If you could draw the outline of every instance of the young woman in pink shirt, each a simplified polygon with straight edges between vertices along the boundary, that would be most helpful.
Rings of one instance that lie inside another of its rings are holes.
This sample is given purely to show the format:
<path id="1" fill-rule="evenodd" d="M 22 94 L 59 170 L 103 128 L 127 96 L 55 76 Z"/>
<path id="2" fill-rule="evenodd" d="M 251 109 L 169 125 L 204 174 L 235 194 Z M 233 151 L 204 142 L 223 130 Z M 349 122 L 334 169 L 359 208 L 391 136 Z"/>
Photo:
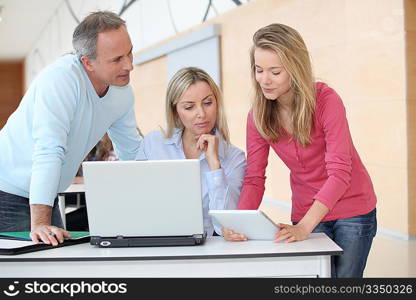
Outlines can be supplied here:
<path id="1" fill-rule="evenodd" d="M 310 232 L 324 232 L 344 250 L 344 255 L 332 257 L 332 277 L 362 277 L 369 251 L 377 229 L 376 214 L 376 198 L 371 180 L 353 144 L 348 126 L 345 108 L 339 95 L 325 83 L 314 82 L 309 54 L 304 41 L 297 31 L 288 26 L 280 24 L 272 24 L 258 30 L 253 37 L 253 45 L 250 53 L 252 78 L 255 91 L 255 98 L 247 120 L 247 168 L 238 208 L 243 209 L 257 209 L 261 203 L 265 187 L 265 173 L 270 146 L 290 170 L 290 181 L 292 192 L 292 208 L 291 219 L 294 224 L 278 224 L 281 230 L 277 233 L 275 241 L 295 242 L 307 239 Z M 244 235 L 224 228 L 224 239 L 235 241 L 246 239 Z"/>

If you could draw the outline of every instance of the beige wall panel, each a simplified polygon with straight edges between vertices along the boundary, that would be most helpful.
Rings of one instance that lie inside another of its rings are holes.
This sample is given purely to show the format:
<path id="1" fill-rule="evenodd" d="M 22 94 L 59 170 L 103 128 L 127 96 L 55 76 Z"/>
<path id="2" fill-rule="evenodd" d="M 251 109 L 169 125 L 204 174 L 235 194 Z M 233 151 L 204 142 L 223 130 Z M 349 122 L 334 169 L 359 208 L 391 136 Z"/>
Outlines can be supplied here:
<path id="1" fill-rule="evenodd" d="M 363 98 L 361 102 L 353 102 L 348 105 L 347 110 L 347 116 L 352 137 L 357 150 L 360 156 L 365 163 L 377 164 L 381 167 L 395 167 L 406 168 L 407 164 L 407 153 L 406 130 L 407 126 L 406 119 L 406 103 L 403 101 L 388 101 L 375 103 Z"/>
<path id="2" fill-rule="evenodd" d="M 339 44 L 330 46 L 313 49 L 310 51 L 315 76 L 317 80 L 325 82 L 331 87 L 336 90 L 343 100 L 344 104 L 347 104 L 351 97 L 350 97 L 349 93 L 351 89 L 350 85 L 346 83 L 348 76 L 347 70 L 348 66 L 345 62 L 347 55 L 347 49 L 346 44 Z"/>
<path id="3" fill-rule="evenodd" d="M 136 97 L 135 110 L 137 122 L 138 125 L 143 134 L 146 134 L 153 130 L 159 129 L 159 126 L 165 127 L 165 96 L 167 85 L 167 81 L 166 77 L 167 71 L 166 61 L 165 57 L 161 57 L 138 66 L 136 66 L 131 75 L 131 83 Z"/>
<path id="4" fill-rule="evenodd" d="M 325 82 L 335 89 L 341 97 L 346 105 L 354 101 L 362 103 L 364 99 L 371 102 L 396 100 L 405 101 L 406 86 L 404 68 L 405 70 L 405 55 L 403 39 L 398 36 L 394 43 L 386 43 L 378 41 L 364 42 L 352 42 L 348 44 L 335 45 L 313 49 L 311 52 L 314 70 L 317 79 Z"/>
<path id="5" fill-rule="evenodd" d="M 362 1 L 358 0 L 347 0 L 346 2 L 347 29 L 347 41 L 362 41 L 377 40 L 387 42 L 390 37 L 394 39 L 397 34 L 403 35 L 404 27 L 403 28 L 404 5 L 403 1 L 399 0 L 366 0 Z"/>
<path id="6" fill-rule="evenodd" d="M 279 16 L 278 22 L 291 26 L 297 30 L 302 36 L 310 51 L 312 51 L 317 48 L 326 47 L 334 45 L 344 44 L 346 40 L 346 31 L 347 27 L 346 18 L 346 4 L 347 0 L 339 0 L 331 1 L 323 0 L 301 1 L 289 1 L 287 5 L 282 9 L 277 9 L 269 14 L 269 23 L 276 22 L 276 16 Z"/>
<path id="7" fill-rule="evenodd" d="M 377 213 L 378 225 L 379 227 L 404 234 L 408 234 L 408 203 L 402 199 L 407 199 L 407 168 L 388 167 L 370 164 L 367 164 L 366 167 L 372 179 L 378 202 L 377 203 Z"/>
<path id="8" fill-rule="evenodd" d="M 387 42 L 377 41 L 366 41 L 350 43 L 346 46 L 347 48 L 345 60 L 346 66 L 346 81 L 343 88 L 348 88 L 348 92 L 344 96 L 348 97 L 349 101 L 360 101 L 364 98 L 374 102 L 378 101 L 395 100 L 400 99 L 405 102 L 406 93 L 405 54 L 405 47 L 403 37 L 397 35 L 396 38 Z"/>

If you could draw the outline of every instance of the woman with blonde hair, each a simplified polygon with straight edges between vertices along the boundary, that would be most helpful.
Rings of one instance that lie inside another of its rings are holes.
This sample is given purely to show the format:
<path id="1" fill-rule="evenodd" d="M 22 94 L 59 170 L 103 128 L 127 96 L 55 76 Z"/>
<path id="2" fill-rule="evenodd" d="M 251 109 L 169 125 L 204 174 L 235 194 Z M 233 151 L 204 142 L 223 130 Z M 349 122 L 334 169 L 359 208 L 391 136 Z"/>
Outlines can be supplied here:
<path id="1" fill-rule="evenodd" d="M 208 213 L 209 209 L 236 209 L 245 172 L 246 164 L 245 155 L 243 151 L 230 144 L 228 128 L 221 95 L 219 88 L 208 74 L 203 70 L 193 67 L 188 67 L 178 71 L 169 82 L 166 97 L 166 111 L 167 127 L 165 131 L 156 130 L 145 136 L 137 160 L 150 159 L 154 160 L 161 159 L 199 159 L 201 164 L 204 228 L 208 236 L 221 234 L 221 229 L 219 224 L 212 220 Z"/>
<path id="2" fill-rule="evenodd" d="M 279 224 L 280 230 L 276 236 L 276 242 L 284 240 L 291 242 L 307 239 L 310 232 L 324 232 L 344 249 L 344 255 L 332 257 L 332 277 L 362 277 L 369 251 L 376 232 L 376 198 L 371 180 L 353 144 L 348 125 L 345 108 L 339 95 L 325 83 L 314 81 L 309 53 L 303 40 L 297 31 L 288 26 L 280 24 L 272 24 L 258 30 L 253 37 L 253 45 L 250 53 L 252 78 L 255 91 L 255 98 L 247 122 L 247 168 L 238 208 L 243 209 L 258 209 L 264 192 L 265 174 L 270 146 L 290 170 L 290 181 L 292 192 L 292 224 Z M 227 240 L 246 240 L 244 233 L 235 233 L 231 230 L 224 229 L 224 235 Z"/>

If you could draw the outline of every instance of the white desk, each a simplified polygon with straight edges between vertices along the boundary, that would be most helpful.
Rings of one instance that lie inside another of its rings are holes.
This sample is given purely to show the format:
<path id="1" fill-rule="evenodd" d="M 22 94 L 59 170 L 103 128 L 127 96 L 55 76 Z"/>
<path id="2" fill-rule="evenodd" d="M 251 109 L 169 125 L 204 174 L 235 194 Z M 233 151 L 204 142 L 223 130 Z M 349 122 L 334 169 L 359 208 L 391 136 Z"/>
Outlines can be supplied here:
<path id="1" fill-rule="evenodd" d="M 80 195 L 85 192 L 85 188 L 84 184 L 80 183 L 82 184 L 71 184 L 64 192 L 58 193 L 59 206 L 64 227 L 65 229 L 66 227 L 66 221 L 65 206 L 66 208 L 65 199 L 65 195 L 70 194 L 76 194 L 77 196 L 77 206 L 81 205 L 80 204 Z"/>
<path id="2" fill-rule="evenodd" d="M 89 244 L 82 244 L 13 256 L 0 256 L 0 277 L 80 277 L 84 278 L 93 277 L 299 277 L 330 277 L 330 256 L 342 254 L 342 249 L 338 246 L 323 233 L 312 234 L 308 240 L 294 243 L 276 243 L 269 241 L 227 242 L 221 237 L 211 237 L 201 246 L 173 247 L 98 248 Z"/>

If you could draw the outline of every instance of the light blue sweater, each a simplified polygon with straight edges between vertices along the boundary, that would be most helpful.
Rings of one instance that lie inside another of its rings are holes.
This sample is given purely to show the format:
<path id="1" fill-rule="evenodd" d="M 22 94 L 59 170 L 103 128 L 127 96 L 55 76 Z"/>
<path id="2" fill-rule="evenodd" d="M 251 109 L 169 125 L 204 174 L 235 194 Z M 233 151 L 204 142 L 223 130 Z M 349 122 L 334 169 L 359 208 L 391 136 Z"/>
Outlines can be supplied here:
<path id="1" fill-rule="evenodd" d="M 89 151 L 93 148 L 104 134 L 108 131 L 118 157 L 124 160 L 132 160 L 136 157 L 141 141 L 136 129 L 136 122 L 134 112 L 134 96 L 130 86 L 120 87 L 110 86 L 105 97 L 99 98 L 82 65 L 75 55 L 67 55 L 62 57 L 42 71 L 33 82 L 26 93 L 17 109 L 9 118 L 6 124 L 0 132 L 0 190 L 31 199 L 29 204 L 39 204 L 52 205 L 57 193 L 65 190 L 70 184 L 75 175 L 80 164 Z"/>

